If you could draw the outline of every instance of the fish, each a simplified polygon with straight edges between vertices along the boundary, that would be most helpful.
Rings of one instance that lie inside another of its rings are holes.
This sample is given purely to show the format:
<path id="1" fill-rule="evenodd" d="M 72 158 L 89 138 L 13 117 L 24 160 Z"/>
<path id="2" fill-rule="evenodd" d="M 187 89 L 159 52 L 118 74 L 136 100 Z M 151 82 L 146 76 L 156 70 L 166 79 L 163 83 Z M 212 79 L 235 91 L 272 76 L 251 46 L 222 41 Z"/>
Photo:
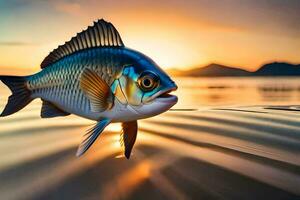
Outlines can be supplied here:
<path id="1" fill-rule="evenodd" d="M 138 127 L 138 120 L 155 116 L 167 111 L 177 103 L 178 99 L 176 95 L 170 94 L 178 88 L 175 82 L 152 59 L 140 52 L 129 48 L 125 46 L 119 33 L 112 23 L 99 19 L 86 29 L 78 33 L 68 41 L 54 49 L 41 63 L 41 70 L 34 74 L 26 76 L 0 76 L 0 80 L 11 90 L 11 95 L 0 117 L 4 117 L 18 112 L 36 98 L 40 98 L 42 102 L 41 118 L 63 117 L 72 114 L 95 121 L 95 125 L 85 133 L 79 146 L 76 155 L 81 156 L 88 150 L 108 125 L 112 123 L 121 123 L 122 128 L 120 141 L 124 148 L 125 157 L 129 159 L 137 137 Z"/>

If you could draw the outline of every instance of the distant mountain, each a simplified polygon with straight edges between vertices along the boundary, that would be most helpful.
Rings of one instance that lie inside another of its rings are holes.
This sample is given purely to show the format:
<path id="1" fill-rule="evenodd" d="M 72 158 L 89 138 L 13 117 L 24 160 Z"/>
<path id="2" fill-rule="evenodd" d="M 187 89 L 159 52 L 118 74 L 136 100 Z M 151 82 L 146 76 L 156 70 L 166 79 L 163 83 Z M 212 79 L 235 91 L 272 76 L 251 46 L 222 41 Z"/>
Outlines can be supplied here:
<path id="1" fill-rule="evenodd" d="M 182 73 L 183 76 L 224 76 L 248 76 L 250 72 L 247 71 L 242 69 L 230 67 L 224 65 L 214 64 L 214 63 L 201 68 L 195 68 L 190 70 L 184 71 Z"/>
<path id="2" fill-rule="evenodd" d="M 269 63 L 264 65 L 254 72 L 250 72 L 242 69 L 240 68 L 236 68 L 218 64 L 213 63 L 208 65 L 204 67 L 200 67 L 188 70 L 182 71 L 184 70 L 176 70 L 174 69 L 167 71 L 171 74 L 175 76 L 182 76 L 205 77 L 213 77 L 236 76 L 300 76 L 300 65 L 295 65 L 287 63 L 283 63 L 276 62 L 272 63 Z"/>
<path id="3" fill-rule="evenodd" d="M 263 66 L 256 71 L 255 70 L 254 75 L 259 76 L 300 76 L 300 65 L 295 65 L 287 63 L 279 62 L 273 62 L 275 63 L 271 63 L 263 65 Z"/>

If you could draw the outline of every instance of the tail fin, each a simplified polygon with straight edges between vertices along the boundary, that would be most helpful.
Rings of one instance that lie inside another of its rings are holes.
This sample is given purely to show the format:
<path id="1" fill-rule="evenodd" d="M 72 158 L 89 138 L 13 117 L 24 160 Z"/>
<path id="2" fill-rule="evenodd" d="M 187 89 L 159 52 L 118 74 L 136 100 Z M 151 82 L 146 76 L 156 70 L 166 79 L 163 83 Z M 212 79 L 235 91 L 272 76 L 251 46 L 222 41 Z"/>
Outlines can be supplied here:
<path id="1" fill-rule="evenodd" d="M 26 77 L 10 76 L 0 76 L 0 80 L 5 84 L 8 86 L 12 93 L 13 94 L 9 97 L 8 102 L 5 108 L 1 114 L 1 117 L 10 115 L 22 109 L 27 105 L 33 100 L 31 97 L 31 91 L 27 88 L 26 81 Z"/>

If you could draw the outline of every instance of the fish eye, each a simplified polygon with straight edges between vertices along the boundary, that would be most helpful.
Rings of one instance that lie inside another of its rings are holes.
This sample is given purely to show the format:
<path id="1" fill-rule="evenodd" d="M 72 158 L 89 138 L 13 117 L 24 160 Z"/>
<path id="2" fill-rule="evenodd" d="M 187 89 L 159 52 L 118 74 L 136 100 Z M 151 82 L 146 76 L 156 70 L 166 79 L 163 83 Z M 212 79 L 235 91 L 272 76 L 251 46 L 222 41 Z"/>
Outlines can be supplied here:
<path id="1" fill-rule="evenodd" d="M 138 80 L 139 87 L 144 91 L 150 91 L 157 87 L 159 83 L 159 79 L 158 76 L 153 73 L 149 72 L 145 72 L 141 74 Z"/>

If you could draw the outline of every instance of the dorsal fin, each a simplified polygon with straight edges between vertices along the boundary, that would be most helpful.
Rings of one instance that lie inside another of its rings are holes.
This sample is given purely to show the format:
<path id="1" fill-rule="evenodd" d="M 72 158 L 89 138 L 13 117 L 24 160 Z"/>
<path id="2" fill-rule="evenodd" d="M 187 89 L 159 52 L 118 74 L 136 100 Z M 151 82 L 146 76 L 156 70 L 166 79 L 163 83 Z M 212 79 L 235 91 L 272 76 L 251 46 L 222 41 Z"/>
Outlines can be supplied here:
<path id="1" fill-rule="evenodd" d="M 120 36 L 118 32 L 114 26 L 110 23 L 102 19 L 94 22 L 93 26 L 90 26 L 85 30 L 79 33 L 69 41 L 55 49 L 45 58 L 41 64 L 41 68 L 44 68 L 53 63 L 61 59 L 66 56 L 81 50 L 96 47 L 123 47 L 124 45 Z"/>

